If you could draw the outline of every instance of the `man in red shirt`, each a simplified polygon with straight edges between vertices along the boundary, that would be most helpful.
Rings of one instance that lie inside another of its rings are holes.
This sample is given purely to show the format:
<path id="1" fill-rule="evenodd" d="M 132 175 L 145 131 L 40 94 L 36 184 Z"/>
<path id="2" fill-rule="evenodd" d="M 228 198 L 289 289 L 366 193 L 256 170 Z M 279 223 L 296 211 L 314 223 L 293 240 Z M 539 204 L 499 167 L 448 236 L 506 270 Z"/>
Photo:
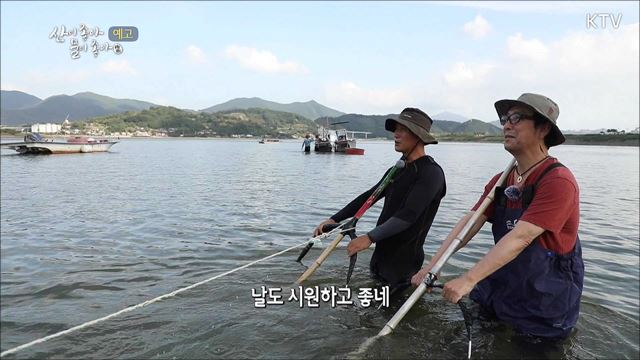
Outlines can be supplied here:
<path id="1" fill-rule="evenodd" d="M 557 104 L 543 95 L 525 93 L 516 100 L 499 100 L 495 105 L 504 132 L 504 148 L 516 158 L 517 164 L 510 172 L 504 186 L 496 188 L 494 200 L 471 230 L 459 248 L 463 247 L 480 229 L 485 221 L 491 222 L 495 245 L 476 265 L 463 275 L 446 283 L 442 295 L 454 304 L 467 294 L 488 313 L 509 324 L 523 334 L 545 338 L 563 338 L 569 335 L 577 322 L 584 275 L 584 267 L 578 235 L 579 215 L 579 188 L 572 172 L 548 154 L 548 149 L 566 141 L 556 124 L 559 113 Z M 412 283 L 416 286 L 420 284 L 494 186 L 501 174 L 496 174 L 486 186 L 484 193 L 471 212 L 459 221 L 427 266 L 413 276 Z"/>

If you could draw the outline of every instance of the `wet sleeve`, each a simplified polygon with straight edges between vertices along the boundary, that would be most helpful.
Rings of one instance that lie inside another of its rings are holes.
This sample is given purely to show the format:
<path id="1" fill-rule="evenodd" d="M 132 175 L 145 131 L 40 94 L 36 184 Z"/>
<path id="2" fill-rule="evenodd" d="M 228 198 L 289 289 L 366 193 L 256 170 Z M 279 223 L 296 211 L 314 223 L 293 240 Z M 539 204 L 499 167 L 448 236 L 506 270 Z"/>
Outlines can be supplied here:
<path id="1" fill-rule="evenodd" d="M 379 241 L 393 236 L 407 229 L 411 226 L 410 222 L 400 219 L 396 217 L 390 217 L 387 221 L 368 232 L 369 239 L 375 243 Z"/>
<path id="2" fill-rule="evenodd" d="M 339 222 L 354 216 L 357 212 L 371 195 L 378 187 L 391 169 L 389 169 L 384 175 L 378 182 L 378 183 L 368 190 L 357 197 L 348 204 L 342 209 L 332 216 L 331 217 L 334 221 Z M 374 204 L 381 198 L 385 195 L 384 190 L 376 200 L 375 198 Z"/>

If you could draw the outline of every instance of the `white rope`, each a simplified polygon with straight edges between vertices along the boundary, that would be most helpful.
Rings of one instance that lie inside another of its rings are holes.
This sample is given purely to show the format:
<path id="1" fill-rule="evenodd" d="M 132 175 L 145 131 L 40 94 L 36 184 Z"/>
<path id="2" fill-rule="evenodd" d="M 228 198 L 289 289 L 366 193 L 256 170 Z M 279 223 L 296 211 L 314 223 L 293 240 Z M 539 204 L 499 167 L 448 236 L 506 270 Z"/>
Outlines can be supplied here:
<path id="1" fill-rule="evenodd" d="M 331 237 L 338 234 L 343 231 L 343 226 L 346 224 L 341 224 L 341 225 L 335 228 L 328 232 L 323 233 L 315 237 L 313 237 L 309 238 L 309 242 L 320 246 L 322 245 L 322 240 Z M 355 230 L 355 227 L 351 228 Z M 348 229 L 346 230 L 350 230 L 352 229 Z"/>
<path id="2" fill-rule="evenodd" d="M 266 257 L 249 263 L 239 267 L 191 285 L 177 290 L 168 294 L 163 295 L 136 305 L 131 306 L 117 312 L 73 327 L 68 329 L 30 342 L 5 351 L 0 353 L 0 357 L 19 351 L 40 343 L 56 338 L 109 319 L 122 314 L 151 304 L 167 298 L 172 297 L 182 292 L 189 290 L 206 283 L 263 261 L 279 255 L 308 243 L 306 240 L 303 244 L 296 245 L 284 250 Z"/>

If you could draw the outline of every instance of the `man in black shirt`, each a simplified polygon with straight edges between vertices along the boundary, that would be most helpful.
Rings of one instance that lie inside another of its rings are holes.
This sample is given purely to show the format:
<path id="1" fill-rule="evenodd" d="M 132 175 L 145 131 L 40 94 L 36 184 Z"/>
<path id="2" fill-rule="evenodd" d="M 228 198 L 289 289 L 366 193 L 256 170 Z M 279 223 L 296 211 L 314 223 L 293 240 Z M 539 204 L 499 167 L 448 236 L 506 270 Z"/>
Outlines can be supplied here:
<path id="1" fill-rule="evenodd" d="M 402 152 L 406 165 L 397 172 L 392 183 L 386 187 L 377 200 L 384 197 L 385 202 L 376 227 L 365 235 L 358 236 L 348 244 L 347 251 L 350 256 L 369 247 L 373 243 L 377 243 L 370 264 L 371 276 L 389 285 L 393 290 L 398 291 L 410 285 L 410 278 L 421 269 L 424 258 L 423 245 L 440 203 L 446 192 L 445 175 L 440 167 L 431 157 L 426 155 L 424 145 L 438 143 L 429 131 L 433 122 L 427 114 L 416 108 L 405 108 L 397 119 L 386 119 L 385 129 L 394 133 L 394 145 L 396 152 Z M 356 198 L 329 219 L 322 222 L 314 229 L 314 236 L 321 234 L 323 225 L 336 223 L 354 216 L 358 210 L 379 185 L 381 180 L 376 185 Z"/>

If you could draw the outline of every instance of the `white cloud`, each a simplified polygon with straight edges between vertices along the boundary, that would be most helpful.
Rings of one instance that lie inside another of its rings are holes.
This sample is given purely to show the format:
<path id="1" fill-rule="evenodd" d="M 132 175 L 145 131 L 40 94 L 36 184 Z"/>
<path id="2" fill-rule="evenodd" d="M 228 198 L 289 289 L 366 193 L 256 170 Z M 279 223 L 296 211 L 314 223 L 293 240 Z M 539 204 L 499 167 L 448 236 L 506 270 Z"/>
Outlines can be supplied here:
<path id="1" fill-rule="evenodd" d="M 337 84 L 333 84 L 326 87 L 326 92 L 325 96 L 327 100 L 331 105 L 344 111 L 362 113 L 362 109 L 371 109 L 371 113 L 385 114 L 398 112 L 403 108 L 412 104 L 414 100 L 407 90 L 398 88 L 372 89 L 366 89 L 350 81 L 344 81 Z"/>
<path id="2" fill-rule="evenodd" d="M 598 73 L 617 74 L 623 73 L 629 75 L 638 74 L 639 40 L 640 27 L 637 23 L 621 27 L 618 31 L 579 32 L 571 33 L 564 38 L 552 44 L 552 51 L 557 62 L 563 71 L 585 74 L 585 70 L 593 71 Z"/>
<path id="3" fill-rule="evenodd" d="M 530 60 L 536 62 L 541 62 L 546 61 L 549 55 L 549 50 L 546 45 L 537 39 L 525 40 L 520 32 L 516 34 L 508 37 L 507 42 L 507 53 L 511 58 L 519 60 Z"/>
<path id="4" fill-rule="evenodd" d="M 239 62 L 242 67 L 258 72 L 269 73 L 307 74 L 308 70 L 302 65 L 293 61 L 281 61 L 270 51 L 235 45 L 231 45 L 226 48 L 225 52 L 226 56 Z"/>
<path id="5" fill-rule="evenodd" d="M 100 68 L 103 72 L 111 74 L 136 75 L 139 74 L 131 65 L 127 60 L 110 60 L 103 63 Z"/>
<path id="6" fill-rule="evenodd" d="M 562 116 L 563 110 L 561 102 L 564 102 L 564 120 L 568 124 L 560 128 L 576 129 L 609 127 L 617 123 L 628 130 L 637 127 L 640 117 L 638 106 L 639 101 L 640 57 L 639 45 L 640 41 L 640 25 L 636 24 L 621 27 L 619 31 L 608 31 L 573 33 L 550 45 L 551 51 L 554 55 L 552 64 L 546 69 L 547 73 L 543 74 L 543 79 L 551 89 L 555 80 L 560 107 Z"/>
<path id="7" fill-rule="evenodd" d="M 432 78 L 425 81 L 433 85 L 422 92 L 421 97 L 445 110 L 462 113 L 492 122 L 497 116 L 493 107 L 494 102 L 503 98 L 516 98 L 524 92 L 540 93 L 552 98 L 560 105 L 558 124 L 561 129 L 593 129 L 611 127 L 635 129 L 640 118 L 638 106 L 640 99 L 639 91 L 640 67 L 640 27 L 637 23 L 612 31 L 585 31 L 570 33 L 554 41 L 544 42 L 540 40 L 526 38 L 521 34 L 510 35 L 503 46 L 507 56 L 501 56 L 483 64 L 477 64 L 461 61 L 454 63 L 445 74 L 432 74 Z M 433 112 L 441 109 L 427 109 Z"/>
<path id="8" fill-rule="evenodd" d="M 468 64 L 464 62 L 456 62 L 451 69 L 444 74 L 444 80 L 450 85 L 471 88 L 476 87 L 484 82 L 488 74 L 492 70 L 493 66 L 489 64 L 474 64 L 472 63 Z"/>
<path id="9" fill-rule="evenodd" d="M 201 64 L 206 63 L 207 60 L 205 55 L 203 51 L 198 47 L 194 45 L 189 45 L 186 50 L 187 56 L 188 61 L 193 64 Z"/>
<path id="10" fill-rule="evenodd" d="M 487 36 L 491 30 L 491 26 L 482 16 L 478 14 L 475 19 L 471 21 L 464 24 L 463 28 L 464 32 L 470 35 L 475 39 L 479 39 L 483 38 Z"/>

